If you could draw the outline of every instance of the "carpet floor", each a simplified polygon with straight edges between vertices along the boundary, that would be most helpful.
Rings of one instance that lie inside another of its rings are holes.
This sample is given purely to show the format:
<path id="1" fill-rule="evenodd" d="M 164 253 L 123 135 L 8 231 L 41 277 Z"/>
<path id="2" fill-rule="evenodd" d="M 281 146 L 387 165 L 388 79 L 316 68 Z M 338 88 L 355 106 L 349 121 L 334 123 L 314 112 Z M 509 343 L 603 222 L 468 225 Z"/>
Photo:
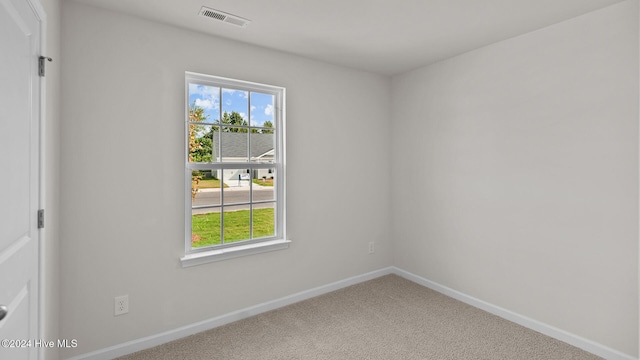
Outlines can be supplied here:
<path id="1" fill-rule="evenodd" d="M 288 306 L 119 358 L 123 360 L 171 359 L 246 360 L 262 359 L 339 360 L 361 359 L 400 360 L 429 359 L 439 360 L 494 359 L 524 360 L 541 359 L 573 359 L 588 360 L 601 358 L 577 348 L 468 305 L 395 275 L 387 275 Z"/>

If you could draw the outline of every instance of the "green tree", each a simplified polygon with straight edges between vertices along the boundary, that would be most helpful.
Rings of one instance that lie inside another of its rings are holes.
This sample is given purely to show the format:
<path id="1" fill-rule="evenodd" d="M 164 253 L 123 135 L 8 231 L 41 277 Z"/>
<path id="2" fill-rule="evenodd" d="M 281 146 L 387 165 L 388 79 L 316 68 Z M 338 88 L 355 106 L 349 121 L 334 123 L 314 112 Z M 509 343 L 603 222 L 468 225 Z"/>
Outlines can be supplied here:
<path id="1" fill-rule="evenodd" d="M 274 132 L 274 130 L 270 130 L 273 128 L 273 123 L 270 121 L 265 121 L 263 125 L 263 127 L 268 128 L 272 128 L 270 129 L 263 129 L 262 128 L 261 133 L 266 134 L 273 134 Z"/>
<path id="2" fill-rule="evenodd" d="M 197 106 L 194 104 L 189 107 L 189 162 L 202 162 L 204 154 L 208 151 L 210 155 L 211 153 L 211 141 L 209 141 L 209 150 L 206 149 L 206 141 L 203 141 L 203 137 L 199 132 L 201 129 L 201 125 L 195 124 L 205 121 L 208 117 L 204 112 L 204 108 Z M 199 190 L 199 183 L 202 178 L 200 171 L 192 171 L 192 183 L 191 188 L 192 198 L 194 200 Z M 209 157 L 211 160 L 211 155 Z"/>
<path id="3" fill-rule="evenodd" d="M 204 113 L 204 109 L 195 105 L 195 103 L 189 108 L 190 128 L 190 161 L 195 162 L 210 162 L 212 158 L 213 134 L 211 129 L 204 133 L 205 125 L 192 124 L 206 121 L 209 117 Z"/>
<path id="4" fill-rule="evenodd" d="M 198 146 L 192 153 L 194 163 L 195 162 L 212 162 L 213 138 L 213 133 L 211 130 L 196 138 L 196 142 Z"/>
<path id="5" fill-rule="evenodd" d="M 234 111 L 230 113 L 225 111 L 223 114 L 222 119 L 215 122 L 217 124 L 221 124 L 222 126 L 223 132 L 232 132 L 247 133 L 249 129 L 245 128 L 239 128 L 234 126 L 248 126 L 248 122 L 242 117 L 240 113 Z M 214 126 L 214 131 L 219 131 L 217 126 Z"/>

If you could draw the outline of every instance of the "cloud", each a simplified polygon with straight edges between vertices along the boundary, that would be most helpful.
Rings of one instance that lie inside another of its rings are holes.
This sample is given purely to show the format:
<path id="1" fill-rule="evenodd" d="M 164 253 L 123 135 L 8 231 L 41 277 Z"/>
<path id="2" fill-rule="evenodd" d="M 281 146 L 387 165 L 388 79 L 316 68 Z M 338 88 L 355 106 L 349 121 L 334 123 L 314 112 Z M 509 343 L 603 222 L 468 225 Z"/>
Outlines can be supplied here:
<path id="1" fill-rule="evenodd" d="M 272 104 L 268 104 L 265 109 L 264 111 L 265 115 L 272 115 L 273 113 L 273 106 Z"/>
<path id="2" fill-rule="evenodd" d="M 217 87 L 208 86 L 196 84 L 189 84 L 189 92 L 191 95 L 196 94 L 206 98 L 211 98 L 218 97 L 219 95 L 219 90 L 221 90 Z"/>
<path id="3" fill-rule="evenodd" d="M 210 110 L 215 108 L 215 104 L 210 100 L 206 99 L 196 99 L 195 102 L 195 106 L 201 107 L 207 110 Z"/>
<path id="4" fill-rule="evenodd" d="M 231 89 L 222 88 L 222 93 L 224 94 L 228 94 L 232 96 L 237 96 L 240 98 L 244 98 L 244 99 L 248 98 L 248 92 L 246 91 Z"/>
<path id="5" fill-rule="evenodd" d="M 196 84 L 189 84 L 189 97 L 191 102 L 192 100 L 194 104 L 207 110 L 215 110 L 219 109 L 219 93 L 220 89 L 216 87 L 202 85 Z"/>

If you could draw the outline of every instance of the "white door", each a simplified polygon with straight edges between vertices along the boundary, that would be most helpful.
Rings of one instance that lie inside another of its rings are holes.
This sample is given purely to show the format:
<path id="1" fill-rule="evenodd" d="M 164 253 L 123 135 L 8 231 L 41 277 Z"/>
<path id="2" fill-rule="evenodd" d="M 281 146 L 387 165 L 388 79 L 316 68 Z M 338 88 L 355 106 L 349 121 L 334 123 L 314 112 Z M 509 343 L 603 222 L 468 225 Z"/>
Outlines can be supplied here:
<path id="1" fill-rule="evenodd" d="M 0 359 L 37 359 L 39 352 L 36 342 L 39 334 L 38 311 L 39 232 L 37 224 L 37 214 L 39 203 L 39 180 L 40 82 L 38 74 L 38 61 L 40 46 L 40 23 L 28 0 L 0 0 L 0 299 L 1 313 L 6 313 L 0 324 Z"/>

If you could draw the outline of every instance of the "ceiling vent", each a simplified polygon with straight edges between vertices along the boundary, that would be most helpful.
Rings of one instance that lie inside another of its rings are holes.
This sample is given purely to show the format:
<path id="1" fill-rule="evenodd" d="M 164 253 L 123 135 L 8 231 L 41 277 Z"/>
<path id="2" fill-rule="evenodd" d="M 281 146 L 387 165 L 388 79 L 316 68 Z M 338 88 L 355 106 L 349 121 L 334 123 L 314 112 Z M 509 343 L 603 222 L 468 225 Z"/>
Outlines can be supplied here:
<path id="1" fill-rule="evenodd" d="M 244 28 L 250 24 L 250 20 L 246 19 L 227 13 L 217 10 L 206 7 L 203 6 L 200 10 L 199 16 L 205 17 L 229 24 Z"/>

